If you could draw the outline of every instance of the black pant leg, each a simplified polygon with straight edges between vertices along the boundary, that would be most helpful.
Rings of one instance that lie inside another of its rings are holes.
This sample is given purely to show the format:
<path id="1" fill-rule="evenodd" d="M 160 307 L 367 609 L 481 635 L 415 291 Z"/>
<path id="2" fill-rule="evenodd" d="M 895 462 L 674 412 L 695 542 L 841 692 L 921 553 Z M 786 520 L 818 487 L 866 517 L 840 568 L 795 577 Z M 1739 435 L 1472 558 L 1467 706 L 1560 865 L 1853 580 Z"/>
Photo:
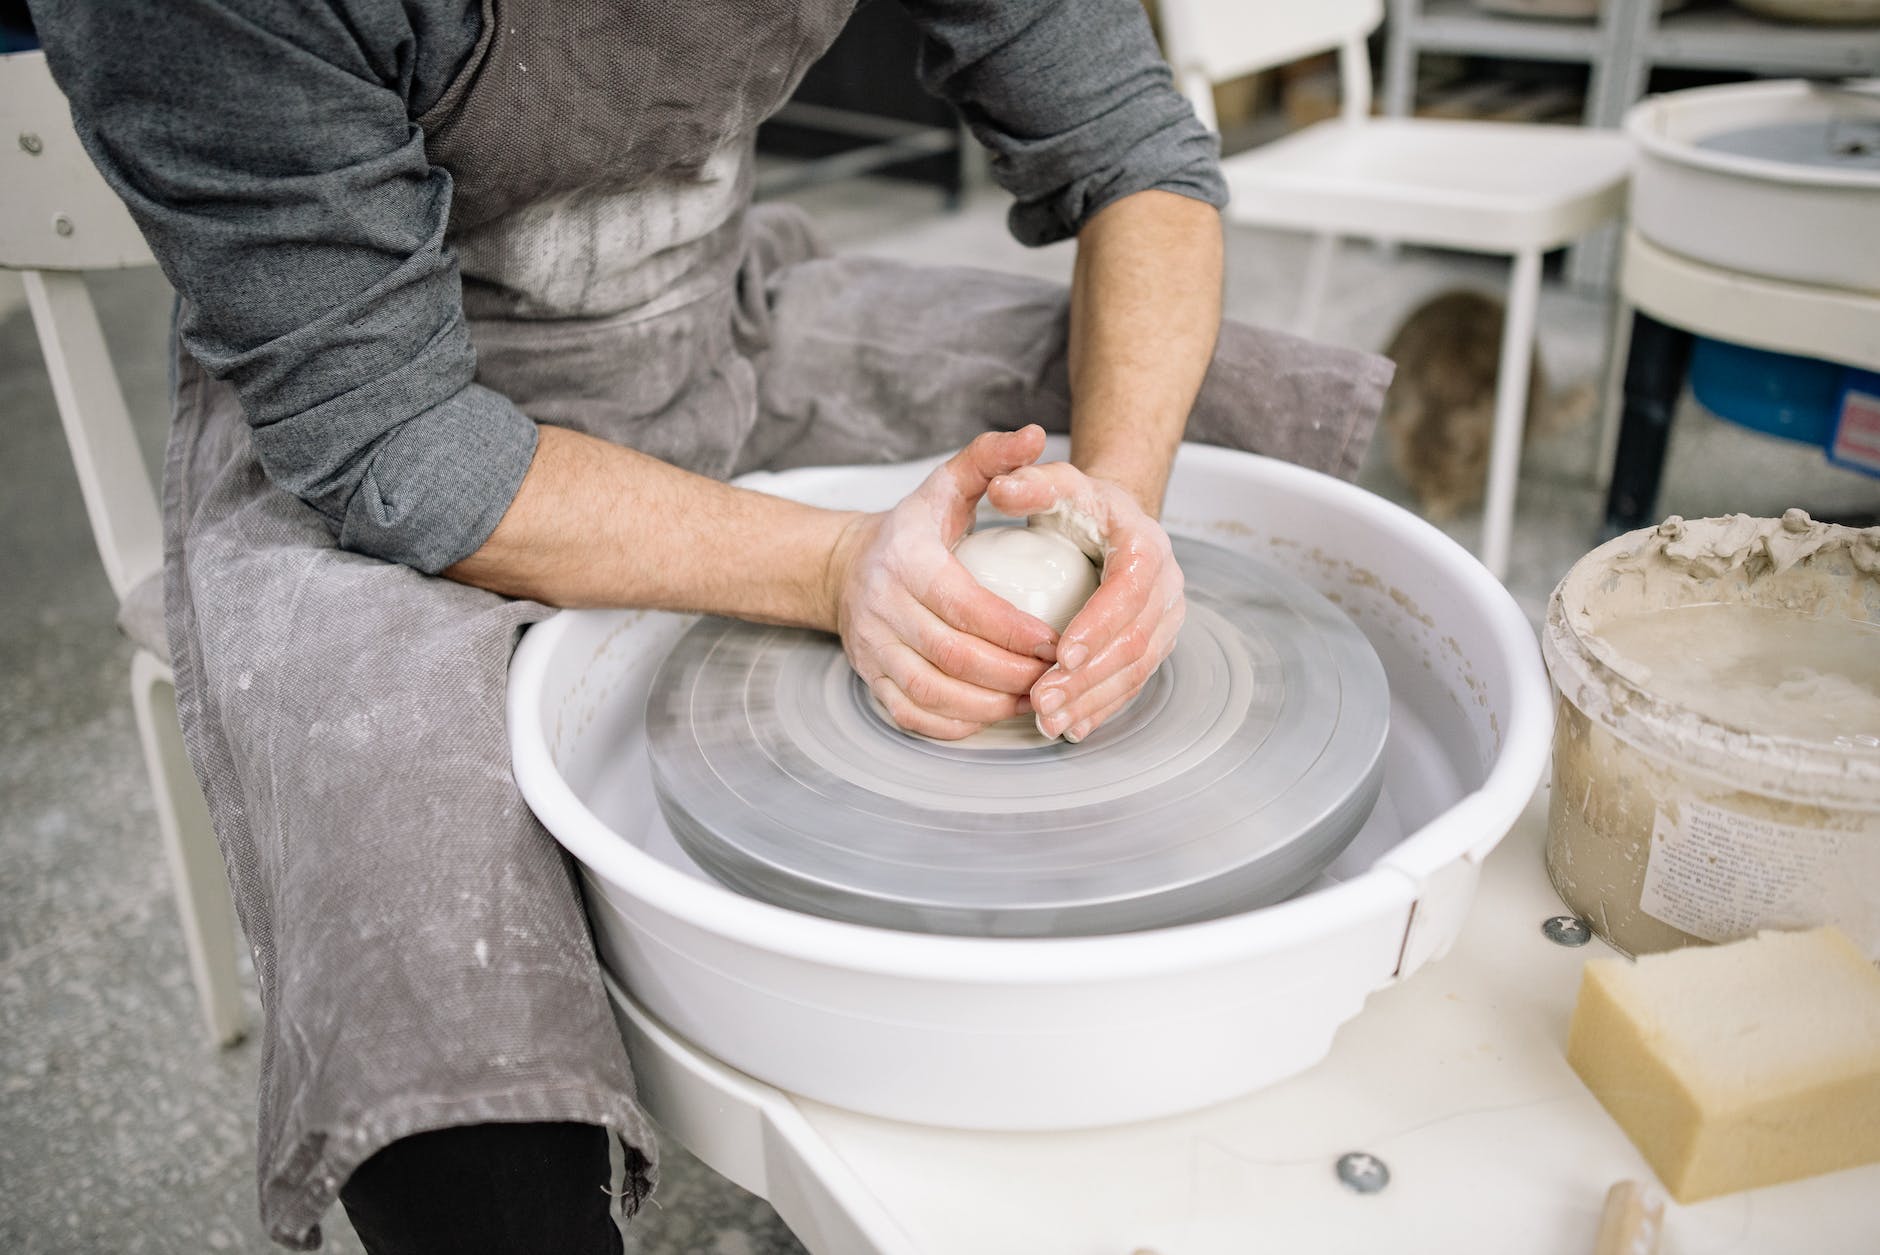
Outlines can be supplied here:
<path id="1" fill-rule="evenodd" d="M 609 1198 L 609 1131 L 600 1126 L 574 1123 L 491 1123 L 450 1128 L 403 1137 L 363 1162 L 339 1193 L 343 1205 L 369 1255 L 538 1255 L 620 1255 L 622 1245 Z"/>

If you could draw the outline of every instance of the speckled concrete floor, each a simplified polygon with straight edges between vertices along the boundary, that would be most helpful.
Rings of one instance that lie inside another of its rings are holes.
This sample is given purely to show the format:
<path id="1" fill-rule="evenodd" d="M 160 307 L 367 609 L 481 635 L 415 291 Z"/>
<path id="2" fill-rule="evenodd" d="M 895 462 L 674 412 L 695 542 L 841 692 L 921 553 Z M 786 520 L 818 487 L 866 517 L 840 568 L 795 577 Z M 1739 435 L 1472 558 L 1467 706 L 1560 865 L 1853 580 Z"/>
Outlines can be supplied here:
<path id="1" fill-rule="evenodd" d="M 28 1253 L 263 1251 L 251 1185 L 254 1045 L 215 1054 L 200 1039 L 127 698 L 128 647 L 112 628 L 113 599 L 97 563 L 27 313 L 13 277 L 0 274 L 0 721 L 0 1251 Z M 1734 507 L 1765 513 L 1802 500 L 1840 507 L 1879 496 L 1871 482 L 1828 470 L 1817 456 L 1685 412 L 1678 424 L 1662 506 L 1691 515 Z M 916 261 L 980 264 L 1065 278 L 1069 250 L 1024 251 L 1003 235 L 998 199 L 977 199 L 962 213 L 944 216 L 924 191 L 852 183 L 806 197 L 835 244 Z M 1599 498 L 1587 483 L 1596 435 L 1590 427 L 1555 437 L 1528 457 L 1511 589 L 1533 618 L 1570 562 L 1594 542 Z M 644 1255 L 759 1255 L 800 1249 L 771 1210 L 668 1144 L 662 1192 L 629 1234 L 629 1250 Z M 1327 338 L 1376 348 L 1417 300 L 1452 283 L 1498 286 L 1502 271 L 1491 261 L 1408 253 L 1391 262 L 1365 246 L 1343 255 L 1323 331 Z M 167 291 L 154 271 L 100 277 L 93 285 L 152 466 L 162 440 Z M 1304 264 L 1297 240 L 1237 230 L 1230 241 L 1230 314 L 1283 325 Z M 1587 297 L 1550 290 L 1542 308 L 1542 352 L 1562 385 L 1594 374 L 1603 348 L 1603 306 Z M 1402 489 L 1375 451 L 1361 478 L 1378 491 L 1401 497 Z M 358 1251 L 357 1240 L 337 1210 L 328 1223 L 328 1250 Z M 1465 518 L 1455 532 L 1470 540 L 1477 524 Z"/>

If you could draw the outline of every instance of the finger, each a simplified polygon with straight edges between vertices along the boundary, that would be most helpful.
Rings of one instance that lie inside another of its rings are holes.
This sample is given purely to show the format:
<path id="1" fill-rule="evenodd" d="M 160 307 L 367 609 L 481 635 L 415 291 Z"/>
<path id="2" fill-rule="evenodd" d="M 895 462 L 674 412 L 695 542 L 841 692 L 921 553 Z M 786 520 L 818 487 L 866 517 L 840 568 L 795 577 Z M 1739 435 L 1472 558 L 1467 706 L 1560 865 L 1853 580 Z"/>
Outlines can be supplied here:
<path id="1" fill-rule="evenodd" d="M 1113 707 L 1132 698 L 1170 652 L 1185 612 L 1181 611 L 1156 619 L 1148 615 L 1101 655 L 1091 661 L 1086 674 L 1073 677 L 1082 687 L 1076 691 L 1057 689 L 1067 697 L 1061 705 L 1049 700 L 1050 690 L 1034 694 L 1034 702 L 1040 713 L 1039 727 L 1048 735 L 1076 734 L 1080 740 Z"/>
<path id="2" fill-rule="evenodd" d="M 883 675 L 870 682 L 868 688 L 896 725 L 906 731 L 940 740 L 958 740 L 980 730 L 984 725 L 937 715 L 916 705 L 888 676 Z"/>
<path id="3" fill-rule="evenodd" d="M 1017 517 L 1046 512 L 1063 500 L 1080 495 L 1082 475 L 1067 464 L 1060 463 L 1049 466 L 1025 466 L 996 477 L 988 484 L 986 494 L 992 505 L 1002 513 Z"/>
<path id="4" fill-rule="evenodd" d="M 1186 603 L 1178 592 L 1166 610 L 1159 595 L 1143 608 L 1135 620 L 1100 647 L 1075 671 L 1065 671 L 1061 664 L 1046 673 L 1032 691 L 1033 700 L 1042 715 L 1066 715 L 1061 721 L 1066 727 L 1077 718 L 1101 708 L 1088 704 L 1088 695 L 1122 669 L 1145 655 L 1157 661 L 1172 647 L 1175 636 L 1186 616 Z"/>
<path id="5" fill-rule="evenodd" d="M 1064 740 L 1076 744 L 1086 739 L 1116 715 L 1129 706 L 1142 690 L 1138 688 L 1112 703 L 1093 716 L 1088 716 L 1066 729 L 1062 735 Z"/>
<path id="6" fill-rule="evenodd" d="M 947 626 L 970 635 L 1023 659 L 1041 659 L 1048 662 L 1056 660 L 1057 635 L 1047 623 L 1022 611 L 978 583 L 958 560 L 950 555 L 918 599 L 921 605 Z"/>
<path id="7" fill-rule="evenodd" d="M 1109 647 L 1112 641 L 1131 627 L 1150 606 L 1153 591 L 1162 581 L 1164 556 L 1159 547 L 1148 548 L 1141 537 L 1123 537 L 1123 543 L 1106 559 L 1099 587 L 1065 629 L 1057 644 L 1056 659 L 1065 672 L 1074 672 Z"/>
<path id="8" fill-rule="evenodd" d="M 1143 658 L 1149 652 L 1154 626 L 1147 615 L 1115 637 L 1079 671 L 1070 674 L 1056 668 L 1034 686 L 1031 696 L 1040 718 L 1040 728 L 1049 735 L 1057 735 L 1080 719 L 1098 710 L 1116 695 L 1106 687 L 1116 675 Z M 1101 694 L 1101 700 L 1093 704 L 1089 698 L 1093 692 Z"/>
<path id="9" fill-rule="evenodd" d="M 934 715 L 982 725 L 1013 717 L 1019 713 L 1020 694 L 998 692 L 965 682 L 945 674 L 905 644 L 898 644 L 883 650 L 877 660 L 891 681 L 912 704 Z"/>
<path id="10" fill-rule="evenodd" d="M 1043 452 L 1046 437 L 1042 427 L 1032 424 L 1013 432 L 987 432 L 977 437 L 944 464 L 936 474 L 958 495 L 974 502 L 984 495 L 990 482 L 997 477 L 1033 463 Z"/>
<path id="11" fill-rule="evenodd" d="M 994 644 L 976 634 L 954 628 L 918 602 L 911 602 L 905 622 L 896 624 L 900 637 L 943 674 L 979 687 L 1016 696 L 1026 695 L 1050 664 L 1030 654 L 1020 654 Z"/>

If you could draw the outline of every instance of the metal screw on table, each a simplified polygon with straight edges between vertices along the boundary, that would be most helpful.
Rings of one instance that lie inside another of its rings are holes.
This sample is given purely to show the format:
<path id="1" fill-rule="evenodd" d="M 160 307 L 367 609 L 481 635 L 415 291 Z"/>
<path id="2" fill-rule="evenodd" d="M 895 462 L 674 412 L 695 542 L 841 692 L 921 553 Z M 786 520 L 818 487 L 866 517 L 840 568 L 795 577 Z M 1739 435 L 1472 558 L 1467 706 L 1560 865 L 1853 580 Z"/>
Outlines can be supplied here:
<path id="1" fill-rule="evenodd" d="M 1592 935 L 1590 927 L 1585 921 L 1569 914 L 1549 918 L 1542 923 L 1541 930 L 1547 939 L 1561 946 L 1577 948 L 1588 943 Z"/>
<path id="2" fill-rule="evenodd" d="M 1369 1153 L 1359 1151 L 1342 1154 L 1336 1162 L 1336 1173 L 1342 1184 L 1359 1194 L 1373 1194 L 1381 1191 L 1388 1185 L 1390 1178 L 1388 1167 L 1381 1159 Z"/>
<path id="3" fill-rule="evenodd" d="M 43 145 L 39 136 L 33 133 L 21 133 L 18 138 L 19 147 L 30 155 L 39 155 L 42 151 Z"/>
<path id="4" fill-rule="evenodd" d="M 69 217 L 63 214 L 59 214 L 54 216 L 52 225 L 55 233 L 61 236 L 70 236 L 74 233 L 75 225 Z"/>

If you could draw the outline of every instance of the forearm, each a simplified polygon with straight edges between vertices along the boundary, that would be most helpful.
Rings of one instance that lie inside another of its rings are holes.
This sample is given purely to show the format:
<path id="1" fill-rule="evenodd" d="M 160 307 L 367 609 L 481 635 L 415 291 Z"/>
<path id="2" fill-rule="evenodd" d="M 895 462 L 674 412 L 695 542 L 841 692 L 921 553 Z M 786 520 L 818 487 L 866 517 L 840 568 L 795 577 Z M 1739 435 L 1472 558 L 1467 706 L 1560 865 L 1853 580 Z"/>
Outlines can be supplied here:
<path id="1" fill-rule="evenodd" d="M 1170 464 L 1214 349 L 1220 326 L 1223 246 L 1219 212 L 1206 202 L 1152 189 L 1126 197 L 1096 213 L 1080 231 L 1072 289 L 1069 356 L 1072 402 L 1072 462 L 1087 473 L 1122 485 L 1153 515 L 1159 514 Z"/>
<path id="2" fill-rule="evenodd" d="M 620 446 L 557 427 L 543 426 L 533 461 L 516 498 L 481 549 L 443 572 L 452 579 L 513 596 L 525 596 L 557 606 L 614 606 L 722 614 L 756 621 L 835 630 L 831 561 L 839 540 L 856 515 L 825 510 L 725 485 Z"/>

